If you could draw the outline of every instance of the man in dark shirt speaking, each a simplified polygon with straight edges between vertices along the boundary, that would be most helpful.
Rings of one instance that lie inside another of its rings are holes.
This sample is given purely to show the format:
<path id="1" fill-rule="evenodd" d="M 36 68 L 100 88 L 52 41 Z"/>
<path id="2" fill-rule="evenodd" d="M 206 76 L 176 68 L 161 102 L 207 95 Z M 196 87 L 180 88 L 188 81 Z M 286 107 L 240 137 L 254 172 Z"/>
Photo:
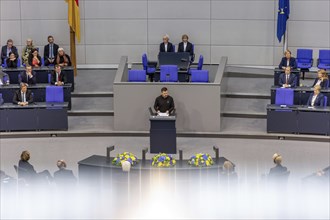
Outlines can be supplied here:
<path id="1" fill-rule="evenodd" d="M 168 89 L 165 87 L 164 86 L 161 90 L 161 95 L 157 97 L 155 101 L 154 108 L 158 115 L 160 113 L 166 113 L 168 116 L 173 111 L 175 107 L 174 105 L 174 101 L 172 97 L 168 95 Z"/>

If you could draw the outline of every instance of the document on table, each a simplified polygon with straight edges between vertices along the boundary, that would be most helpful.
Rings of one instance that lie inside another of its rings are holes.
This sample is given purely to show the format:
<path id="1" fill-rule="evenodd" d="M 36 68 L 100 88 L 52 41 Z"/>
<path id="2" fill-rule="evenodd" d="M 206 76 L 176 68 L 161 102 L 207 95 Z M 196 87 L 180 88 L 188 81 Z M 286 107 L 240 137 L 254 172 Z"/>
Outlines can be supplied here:
<path id="1" fill-rule="evenodd" d="M 158 113 L 158 116 L 169 116 L 169 114 L 167 113 L 160 113 L 162 112 Z"/>

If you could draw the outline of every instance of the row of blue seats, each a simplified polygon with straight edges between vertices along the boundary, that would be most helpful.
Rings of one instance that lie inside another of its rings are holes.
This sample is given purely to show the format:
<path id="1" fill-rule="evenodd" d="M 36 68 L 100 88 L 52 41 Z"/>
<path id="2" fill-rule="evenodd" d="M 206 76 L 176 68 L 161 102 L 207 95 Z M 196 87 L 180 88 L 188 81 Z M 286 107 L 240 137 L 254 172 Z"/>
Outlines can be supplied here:
<path id="1" fill-rule="evenodd" d="M 297 58 L 296 56 L 297 67 L 301 69 L 308 69 L 312 67 L 313 65 L 313 50 L 311 49 L 297 49 Z M 317 67 L 320 69 L 324 69 L 329 70 L 330 68 L 330 50 L 319 50 L 319 56 L 317 62 Z"/>
<path id="2" fill-rule="evenodd" d="M 276 89 L 275 104 L 278 105 L 285 105 L 290 106 L 294 105 L 294 90 L 292 89 L 278 88 Z M 327 96 L 324 96 L 324 102 L 323 106 L 327 106 Z M 306 103 L 305 103 L 306 105 L 308 104 Z"/>

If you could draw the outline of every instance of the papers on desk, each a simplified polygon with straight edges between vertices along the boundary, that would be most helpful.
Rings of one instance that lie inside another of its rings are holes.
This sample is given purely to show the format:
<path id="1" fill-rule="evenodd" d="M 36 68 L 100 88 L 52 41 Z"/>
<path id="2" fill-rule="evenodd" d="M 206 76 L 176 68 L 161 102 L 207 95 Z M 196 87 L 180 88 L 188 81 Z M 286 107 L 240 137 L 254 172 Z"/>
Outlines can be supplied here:
<path id="1" fill-rule="evenodd" d="M 314 109 L 316 107 L 312 106 L 308 106 L 308 109 Z"/>
<path id="2" fill-rule="evenodd" d="M 165 116 L 165 117 L 170 115 L 167 113 L 160 113 L 162 112 L 158 113 L 158 116 Z"/>

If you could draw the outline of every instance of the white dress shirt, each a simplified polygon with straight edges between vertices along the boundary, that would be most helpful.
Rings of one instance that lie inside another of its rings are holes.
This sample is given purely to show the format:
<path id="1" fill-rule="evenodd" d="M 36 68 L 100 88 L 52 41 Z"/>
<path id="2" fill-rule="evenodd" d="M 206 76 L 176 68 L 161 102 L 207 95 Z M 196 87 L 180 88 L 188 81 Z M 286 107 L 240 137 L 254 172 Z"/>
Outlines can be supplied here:
<path id="1" fill-rule="evenodd" d="M 187 42 L 184 42 L 184 50 L 182 51 L 186 52 Z"/>
<path id="2" fill-rule="evenodd" d="M 315 101 L 317 97 L 317 95 L 313 95 L 311 103 L 311 106 L 314 106 Z"/>
<path id="3" fill-rule="evenodd" d="M 165 52 L 167 52 L 167 48 L 168 44 L 164 44 Z"/>

